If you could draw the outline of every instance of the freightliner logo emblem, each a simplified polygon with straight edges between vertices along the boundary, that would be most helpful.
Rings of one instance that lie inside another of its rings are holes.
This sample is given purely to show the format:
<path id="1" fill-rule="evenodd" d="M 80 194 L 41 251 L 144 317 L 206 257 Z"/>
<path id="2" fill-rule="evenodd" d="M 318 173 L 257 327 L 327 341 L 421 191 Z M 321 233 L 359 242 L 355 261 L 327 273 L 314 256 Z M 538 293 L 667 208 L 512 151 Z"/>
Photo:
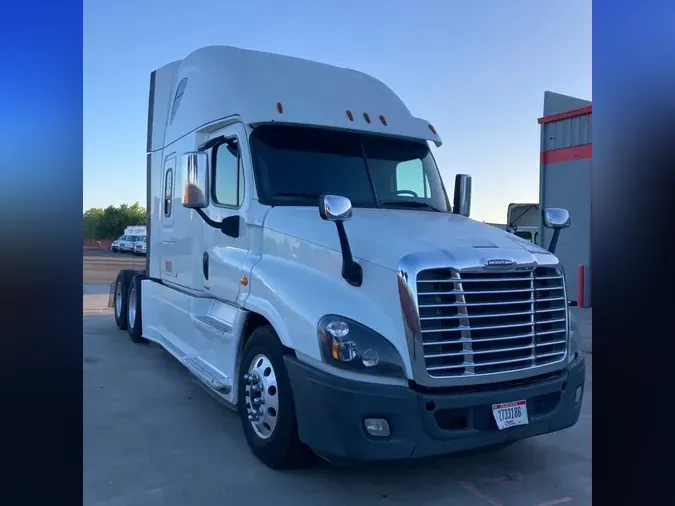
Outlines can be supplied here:
<path id="1" fill-rule="evenodd" d="M 484 264 L 486 268 L 505 268 L 514 267 L 516 263 L 514 260 L 504 259 L 490 259 L 486 260 Z"/>

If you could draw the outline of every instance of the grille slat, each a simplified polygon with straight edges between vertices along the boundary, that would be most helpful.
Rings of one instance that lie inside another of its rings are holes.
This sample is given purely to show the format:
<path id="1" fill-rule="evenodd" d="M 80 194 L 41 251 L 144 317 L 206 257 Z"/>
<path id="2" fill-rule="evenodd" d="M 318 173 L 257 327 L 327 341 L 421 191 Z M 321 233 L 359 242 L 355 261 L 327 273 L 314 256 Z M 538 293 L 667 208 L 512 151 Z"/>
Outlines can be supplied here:
<path id="1" fill-rule="evenodd" d="M 454 356 L 473 355 L 478 355 L 490 353 L 503 353 L 509 352 L 515 350 L 520 350 L 533 349 L 534 345 L 530 344 L 525 346 L 504 348 L 502 349 L 480 350 L 477 351 L 473 350 L 464 352 L 454 353 L 449 353 L 431 354 L 425 356 L 428 358 L 441 358 Z"/>
<path id="2" fill-rule="evenodd" d="M 438 304 L 429 303 L 425 304 L 420 304 L 420 308 L 429 307 L 441 308 L 444 307 L 457 307 L 464 306 L 468 307 L 475 306 L 493 306 L 500 305 L 523 304 L 527 304 L 535 301 L 533 299 L 523 299 L 525 300 L 507 301 L 509 300 L 503 301 L 483 303 L 460 303 Z"/>
<path id="3" fill-rule="evenodd" d="M 527 358 L 519 358 L 515 359 L 503 360 L 487 362 L 480 365 L 487 366 L 493 366 L 505 364 L 513 364 L 519 362 L 523 362 L 531 360 L 528 356 Z M 430 371 L 443 370 L 451 368 L 464 368 L 470 363 L 466 362 L 465 363 L 446 367 L 447 366 L 437 366 L 427 367 L 427 370 Z M 473 365 L 476 366 L 475 362 Z"/>
<path id="4" fill-rule="evenodd" d="M 527 334 L 510 335 L 490 338 L 484 338 L 476 340 L 468 339 L 463 340 L 461 339 L 455 340 L 433 341 L 424 342 L 423 345 L 425 346 L 429 346 L 460 343 L 464 341 L 475 342 L 489 342 L 506 340 L 517 339 L 522 339 L 527 338 L 531 340 L 534 335 L 535 334 L 531 333 Z"/>
<path id="5" fill-rule="evenodd" d="M 454 377 L 471 375 L 503 373 L 560 362 L 567 354 L 567 308 L 563 275 L 557 268 L 540 267 L 534 270 L 503 273 L 485 272 L 462 273 L 452 269 L 433 269 L 420 272 L 417 277 L 417 295 L 426 370 L 433 377 Z"/>
<path id="6" fill-rule="evenodd" d="M 535 311 L 522 311 L 520 312 L 494 313 L 472 315 L 471 318 L 482 318 L 505 317 L 510 316 L 533 315 Z M 452 315 L 450 316 L 421 317 L 421 320 L 430 320 L 451 319 L 466 318 L 461 315 Z"/>

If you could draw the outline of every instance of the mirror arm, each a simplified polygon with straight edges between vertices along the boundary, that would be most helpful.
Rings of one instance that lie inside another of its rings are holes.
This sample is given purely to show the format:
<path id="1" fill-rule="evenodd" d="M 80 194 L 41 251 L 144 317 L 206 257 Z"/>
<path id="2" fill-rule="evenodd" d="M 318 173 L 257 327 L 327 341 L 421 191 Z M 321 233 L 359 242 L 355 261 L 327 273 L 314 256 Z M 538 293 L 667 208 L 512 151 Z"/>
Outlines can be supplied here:
<path id="1" fill-rule="evenodd" d="M 207 224 L 212 227 L 219 230 L 228 236 L 235 238 L 239 237 L 240 215 L 234 215 L 226 218 L 219 222 L 212 219 L 200 208 L 193 208 Z"/>
<path id="2" fill-rule="evenodd" d="M 363 274 L 362 267 L 354 261 L 344 225 L 344 221 L 335 221 L 336 226 L 340 243 L 342 255 L 342 276 L 350 285 L 358 287 L 363 283 Z"/>
<path id="3" fill-rule="evenodd" d="M 553 230 L 553 234 L 549 245 L 548 250 L 551 254 L 554 254 L 555 252 L 561 231 L 560 227 Z"/>
<path id="4" fill-rule="evenodd" d="M 198 213 L 203 220 L 210 226 L 214 228 L 221 229 L 221 223 L 216 221 L 212 219 L 208 216 L 206 214 L 201 208 L 195 208 L 194 210 Z"/>

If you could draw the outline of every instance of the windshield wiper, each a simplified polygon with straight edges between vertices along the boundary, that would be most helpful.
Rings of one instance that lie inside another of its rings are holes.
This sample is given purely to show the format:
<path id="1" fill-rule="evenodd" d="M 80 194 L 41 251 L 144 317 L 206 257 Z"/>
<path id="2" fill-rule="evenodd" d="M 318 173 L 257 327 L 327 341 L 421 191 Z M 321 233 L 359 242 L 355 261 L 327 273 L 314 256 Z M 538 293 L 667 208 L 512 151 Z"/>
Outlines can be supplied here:
<path id="1" fill-rule="evenodd" d="M 423 209 L 427 209 L 432 210 L 438 212 L 442 212 L 442 211 L 424 202 L 408 200 L 392 200 L 388 201 L 379 201 L 380 206 L 394 206 L 409 207 Z"/>
<path id="2" fill-rule="evenodd" d="M 278 192 L 271 195 L 274 197 L 292 197 L 307 198 L 311 198 L 318 199 L 319 195 L 319 194 L 308 193 L 298 192 Z"/>

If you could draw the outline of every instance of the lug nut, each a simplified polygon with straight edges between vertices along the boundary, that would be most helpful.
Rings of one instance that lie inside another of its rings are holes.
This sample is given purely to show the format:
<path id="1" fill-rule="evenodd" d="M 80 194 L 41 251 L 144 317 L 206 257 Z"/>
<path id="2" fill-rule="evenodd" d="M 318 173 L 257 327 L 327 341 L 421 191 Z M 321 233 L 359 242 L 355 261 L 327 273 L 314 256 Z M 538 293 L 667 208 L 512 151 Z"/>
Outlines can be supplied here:
<path id="1" fill-rule="evenodd" d="M 253 404 L 256 406 L 261 406 L 263 403 L 264 405 L 264 398 L 262 397 L 258 397 L 253 400 Z"/>
<path id="2" fill-rule="evenodd" d="M 251 379 L 252 379 L 251 375 L 247 373 L 248 374 L 245 374 L 243 378 L 246 383 L 250 383 Z"/>
<path id="3" fill-rule="evenodd" d="M 263 386 L 259 384 L 254 384 L 251 388 L 252 391 L 255 392 L 262 392 L 263 388 Z"/>
<path id="4" fill-rule="evenodd" d="M 263 412 L 262 409 L 259 408 L 255 410 L 256 418 L 258 418 L 258 419 L 263 416 Z"/>

